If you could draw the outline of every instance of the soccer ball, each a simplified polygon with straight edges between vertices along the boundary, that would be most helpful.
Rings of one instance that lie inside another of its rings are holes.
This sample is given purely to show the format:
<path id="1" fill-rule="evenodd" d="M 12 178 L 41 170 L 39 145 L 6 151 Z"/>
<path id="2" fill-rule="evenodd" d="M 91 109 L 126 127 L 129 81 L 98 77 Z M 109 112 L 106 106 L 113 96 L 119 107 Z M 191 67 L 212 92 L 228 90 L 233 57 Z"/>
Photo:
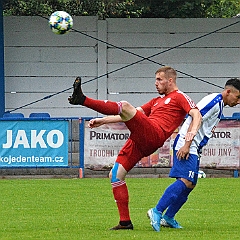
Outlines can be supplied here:
<path id="1" fill-rule="evenodd" d="M 71 15 L 64 11 L 57 11 L 53 13 L 52 14 L 49 19 L 49 24 L 52 31 L 56 34 L 64 34 L 66 33 L 72 28 L 73 24 L 73 20 L 71 16 Z"/>
<path id="2" fill-rule="evenodd" d="M 199 170 L 198 173 L 198 178 L 206 178 L 206 174 L 201 170 Z"/>

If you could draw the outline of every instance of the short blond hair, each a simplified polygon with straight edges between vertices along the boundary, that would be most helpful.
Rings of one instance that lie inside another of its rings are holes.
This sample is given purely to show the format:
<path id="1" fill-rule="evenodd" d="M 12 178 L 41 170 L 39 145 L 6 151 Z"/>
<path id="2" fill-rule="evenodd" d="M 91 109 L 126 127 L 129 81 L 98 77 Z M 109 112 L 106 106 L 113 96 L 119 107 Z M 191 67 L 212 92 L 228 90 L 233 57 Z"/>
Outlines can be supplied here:
<path id="1" fill-rule="evenodd" d="M 177 77 L 177 73 L 176 70 L 169 66 L 164 66 L 160 68 L 156 71 L 155 75 L 156 74 L 162 72 L 164 72 L 167 78 L 173 78 L 175 81 Z"/>

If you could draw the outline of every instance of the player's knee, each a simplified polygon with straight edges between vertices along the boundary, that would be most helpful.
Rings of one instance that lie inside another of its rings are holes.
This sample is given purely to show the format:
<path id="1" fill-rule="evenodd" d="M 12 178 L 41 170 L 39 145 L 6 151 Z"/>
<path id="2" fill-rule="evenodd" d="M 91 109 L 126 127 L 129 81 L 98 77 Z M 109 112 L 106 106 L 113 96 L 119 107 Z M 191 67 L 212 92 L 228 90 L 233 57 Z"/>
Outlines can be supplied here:
<path id="1" fill-rule="evenodd" d="M 109 177 L 112 183 L 114 182 L 118 182 L 120 180 L 117 178 L 118 166 L 119 168 L 119 163 L 116 163 L 116 161 L 109 175 Z"/>
<path id="2" fill-rule="evenodd" d="M 123 100 L 124 101 L 121 101 L 123 107 L 128 107 L 126 106 L 132 105 L 128 102 Z"/>
<path id="3" fill-rule="evenodd" d="M 192 184 L 194 183 L 190 181 L 185 178 L 180 178 L 179 181 L 180 179 L 183 183 L 184 181 L 184 183 L 186 186 L 186 187 L 191 189 L 194 188 L 195 185 Z"/>
<path id="4" fill-rule="evenodd" d="M 122 110 L 120 115 L 123 121 L 127 121 L 131 119 L 136 113 L 136 111 L 137 111 L 135 107 L 128 102 L 126 101 L 121 101 L 122 106 Z"/>
<path id="5" fill-rule="evenodd" d="M 121 101 L 123 111 L 125 111 L 131 108 L 132 106 L 129 102 L 125 101 Z"/>

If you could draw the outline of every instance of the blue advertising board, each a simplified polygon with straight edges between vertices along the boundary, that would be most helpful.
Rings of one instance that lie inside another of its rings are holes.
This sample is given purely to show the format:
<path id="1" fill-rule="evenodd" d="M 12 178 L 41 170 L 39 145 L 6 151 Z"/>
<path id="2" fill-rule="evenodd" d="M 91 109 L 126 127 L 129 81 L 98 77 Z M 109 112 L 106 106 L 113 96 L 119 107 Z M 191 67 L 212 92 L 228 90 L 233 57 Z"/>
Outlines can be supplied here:
<path id="1" fill-rule="evenodd" d="M 41 121 L 35 120 L 33 121 L 0 121 L 0 167 L 61 167 L 68 166 L 68 121 L 51 121 L 53 120 Z"/>

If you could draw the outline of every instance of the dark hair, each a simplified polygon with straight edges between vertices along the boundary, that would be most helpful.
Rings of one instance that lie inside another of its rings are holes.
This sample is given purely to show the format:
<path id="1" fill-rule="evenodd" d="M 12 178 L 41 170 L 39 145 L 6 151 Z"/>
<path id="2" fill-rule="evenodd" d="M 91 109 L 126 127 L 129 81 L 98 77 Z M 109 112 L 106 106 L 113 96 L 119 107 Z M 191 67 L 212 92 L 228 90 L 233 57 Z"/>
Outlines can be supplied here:
<path id="1" fill-rule="evenodd" d="M 226 82 L 225 87 L 228 86 L 232 86 L 236 88 L 236 89 L 240 91 L 240 79 L 236 78 L 232 78 L 230 79 Z"/>

